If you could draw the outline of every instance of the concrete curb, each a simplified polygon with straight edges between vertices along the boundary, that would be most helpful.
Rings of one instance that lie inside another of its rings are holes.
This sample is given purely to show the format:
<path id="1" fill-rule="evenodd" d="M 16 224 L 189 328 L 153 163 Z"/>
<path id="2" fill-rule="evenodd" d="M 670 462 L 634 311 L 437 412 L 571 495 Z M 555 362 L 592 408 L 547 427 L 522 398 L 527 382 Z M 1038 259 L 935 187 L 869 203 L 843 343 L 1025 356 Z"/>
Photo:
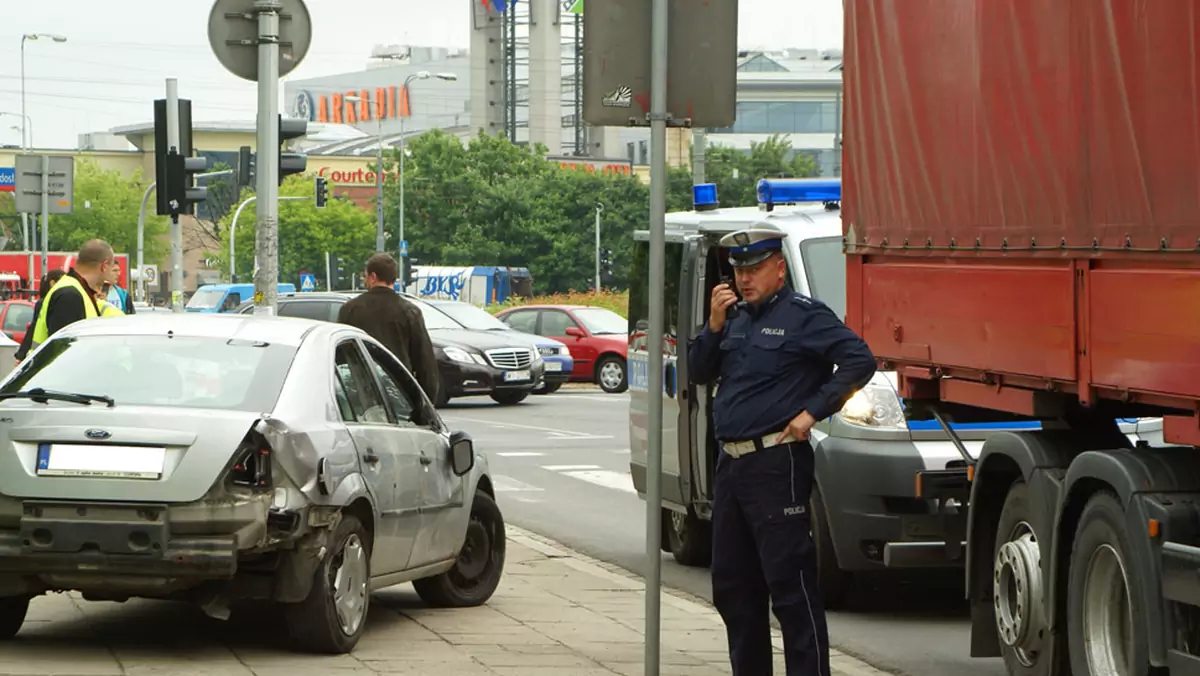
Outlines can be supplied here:
<path id="1" fill-rule="evenodd" d="M 563 564 L 581 572 L 612 581 L 623 586 L 644 587 L 644 580 L 624 568 L 598 560 L 571 549 L 558 542 L 510 524 L 505 524 L 507 538 L 513 542 L 529 548 L 547 557 L 560 560 Z M 716 626 L 723 628 L 724 624 L 714 607 L 702 598 L 665 586 L 662 589 L 662 603 L 697 616 L 711 619 Z M 864 661 L 834 648 L 830 648 L 830 659 L 833 672 L 838 676 L 890 676 L 890 672 L 881 670 Z M 772 628 L 772 644 L 776 650 L 782 651 L 782 639 L 779 630 Z"/>

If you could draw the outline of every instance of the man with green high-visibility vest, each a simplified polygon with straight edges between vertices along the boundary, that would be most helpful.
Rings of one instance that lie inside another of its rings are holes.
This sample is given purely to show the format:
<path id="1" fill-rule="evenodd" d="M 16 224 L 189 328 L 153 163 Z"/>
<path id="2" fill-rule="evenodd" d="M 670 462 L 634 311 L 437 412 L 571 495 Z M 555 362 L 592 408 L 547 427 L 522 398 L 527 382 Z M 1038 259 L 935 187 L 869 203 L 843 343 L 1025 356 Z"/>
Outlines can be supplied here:
<path id="1" fill-rule="evenodd" d="M 36 320 L 32 339 L 34 347 L 43 343 L 58 330 L 74 322 L 100 316 L 101 310 L 97 300 L 97 290 L 101 288 L 112 266 L 117 265 L 112 248 L 108 243 L 100 239 L 93 239 L 85 243 L 78 253 L 74 267 L 53 286 L 43 300 L 43 308 Z"/>

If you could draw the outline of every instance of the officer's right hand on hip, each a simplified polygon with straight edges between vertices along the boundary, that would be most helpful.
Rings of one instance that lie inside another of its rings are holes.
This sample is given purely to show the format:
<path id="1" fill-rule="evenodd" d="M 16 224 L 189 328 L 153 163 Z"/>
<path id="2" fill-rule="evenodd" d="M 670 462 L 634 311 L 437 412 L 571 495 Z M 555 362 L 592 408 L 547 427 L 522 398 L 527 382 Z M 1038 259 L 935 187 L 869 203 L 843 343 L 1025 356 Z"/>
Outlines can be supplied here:
<path id="1" fill-rule="evenodd" d="M 719 332 L 723 329 L 727 316 L 727 309 L 737 302 L 738 298 L 728 284 L 721 283 L 715 286 L 712 291 L 710 306 L 709 328 L 714 333 Z"/>

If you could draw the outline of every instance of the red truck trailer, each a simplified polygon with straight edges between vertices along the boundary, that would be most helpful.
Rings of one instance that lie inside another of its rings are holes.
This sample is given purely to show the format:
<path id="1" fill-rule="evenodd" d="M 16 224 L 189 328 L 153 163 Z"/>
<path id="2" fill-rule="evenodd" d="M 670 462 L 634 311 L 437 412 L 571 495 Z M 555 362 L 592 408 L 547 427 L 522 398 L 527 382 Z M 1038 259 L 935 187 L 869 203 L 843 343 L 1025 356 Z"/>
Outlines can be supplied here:
<path id="1" fill-rule="evenodd" d="M 35 298 L 42 275 L 41 252 L 7 251 L 0 253 L 0 291 L 14 297 L 23 296 Z M 47 257 L 48 269 L 70 270 L 73 265 L 77 254 L 73 252 L 49 252 Z M 119 285 L 128 290 L 130 266 L 128 254 L 114 254 L 121 271 Z"/>
<path id="2" fill-rule="evenodd" d="M 1034 431 L 996 434 L 974 458 L 961 443 L 962 463 L 916 476 L 918 490 L 961 536 L 946 546 L 965 560 L 972 621 L 971 655 L 1003 657 L 1009 674 L 1200 674 L 1200 256 L 1200 0 L 845 0 L 844 229 L 847 258 L 847 322 L 867 340 L 884 369 L 896 369 L 908 410 L 937 416 L 951 437 L 950 421 L 995 420 L 999 412 L 1039 423 Z M 1132 446 L 1117 427 L 1118 419 L 1162 416 L 1166 447 Z"/>

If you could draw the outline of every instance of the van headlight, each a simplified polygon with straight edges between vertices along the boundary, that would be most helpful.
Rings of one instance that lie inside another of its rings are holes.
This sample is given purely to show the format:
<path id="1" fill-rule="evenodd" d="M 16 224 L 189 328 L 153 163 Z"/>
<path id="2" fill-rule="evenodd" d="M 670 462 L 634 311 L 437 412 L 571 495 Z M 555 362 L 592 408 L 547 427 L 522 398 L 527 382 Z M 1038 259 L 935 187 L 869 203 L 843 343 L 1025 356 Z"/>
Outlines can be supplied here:
<path id="1" fill-rule="evenodd" d="M 874 428 L 907 429 L 907 425 L 898 395 L 887 381 L 872 380 L 868 385 L 858 391 L 849 399 L 840 412 L 844 420 L 855 425 Z"/>

